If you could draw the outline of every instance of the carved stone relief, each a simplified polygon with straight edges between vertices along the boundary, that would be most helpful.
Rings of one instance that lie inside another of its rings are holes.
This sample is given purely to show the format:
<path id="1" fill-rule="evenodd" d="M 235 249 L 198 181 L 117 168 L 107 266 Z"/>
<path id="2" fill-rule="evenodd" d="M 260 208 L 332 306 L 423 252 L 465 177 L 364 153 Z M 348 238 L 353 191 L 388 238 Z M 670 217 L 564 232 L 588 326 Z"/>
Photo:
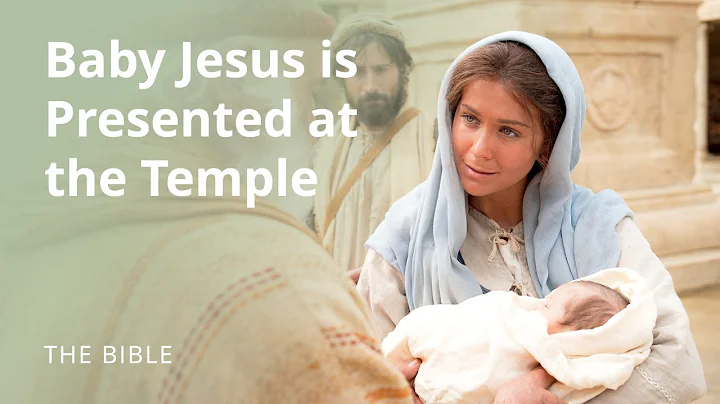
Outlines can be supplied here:
<path id="1" fill-rule="evenodd" d="M 588 104 L 588 117 L 597 128 L 604 131 L 615 131 L 625 126 L 632 116 L 635 102 L 634 91 L 634 85 L 628 74 L 616 65 L 612 64 L 605 64 L 598 67 L 589 75 L 587 84 L 588 88 L 587 100 Z"/>

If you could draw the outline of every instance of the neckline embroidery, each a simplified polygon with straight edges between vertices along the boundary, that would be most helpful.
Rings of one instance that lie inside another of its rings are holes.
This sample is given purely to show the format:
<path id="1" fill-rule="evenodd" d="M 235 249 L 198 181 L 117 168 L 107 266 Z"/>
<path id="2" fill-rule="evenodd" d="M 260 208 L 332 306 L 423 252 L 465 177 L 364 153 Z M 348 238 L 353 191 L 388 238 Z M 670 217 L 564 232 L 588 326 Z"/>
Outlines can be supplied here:
<path id="1" fill-rule="evenodd" d="M 504 229 L 496 222 L 474 208 L 468 204 L 468 213 L 476 218 L 480 218 L 490 225 L 491 229 L 487 239 L 492 245 L 492 250 L 488 258 L 488 264 L 492 263 L 496 257 L 498 252 L 498 246 L 510 244 L 512 251 L 516 254 L 522 251 L 525 243 L 524 238 L 518 235 L 521 231 L 523 225 L 522 221 L 509 230 Z M 520 296 L 529 296 L 530 294 L 522 284 L 518 281 L 513 273 L 504 264 L 498 268 L 506 280 L 511 283 L 510 291 Z"/>

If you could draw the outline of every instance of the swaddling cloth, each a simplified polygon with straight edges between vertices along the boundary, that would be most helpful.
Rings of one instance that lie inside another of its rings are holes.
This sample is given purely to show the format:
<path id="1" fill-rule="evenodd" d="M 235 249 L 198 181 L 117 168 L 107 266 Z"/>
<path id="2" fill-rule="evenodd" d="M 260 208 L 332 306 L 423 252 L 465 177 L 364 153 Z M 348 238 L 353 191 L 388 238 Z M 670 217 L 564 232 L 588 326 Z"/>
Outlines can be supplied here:
<path id="1" fill-rule="evenodd" d="M 653 294 L 640 275 L 629 269 L 615 268 L 602 271 L 581 279 L 602 284 L 623 294 L 631 303 L 603 325 L 594 329 L 573 331 L 548 335 L 547 320 L 536 311 L 537 299 L 522 297 L 510 292 L 491 292 L 465 301 L 456 305 L 435 305 L 418 308 L 401 320 L 394 331 L 387 336 L 382 345 L 383 352 L 390 361 L 402 366 L 417 358 L 423 360 L 415 380 L 415 392 L 427 403 L 492 403 L 497 389 L 503 384 L 531 370 L 539 364 L 558 381 L 549 389 L 570 404 L 584 403 L 607 389 L 617 389 L 629 378 L 635 366 L 643 362 L 649 354 L 657 312 Z"/>

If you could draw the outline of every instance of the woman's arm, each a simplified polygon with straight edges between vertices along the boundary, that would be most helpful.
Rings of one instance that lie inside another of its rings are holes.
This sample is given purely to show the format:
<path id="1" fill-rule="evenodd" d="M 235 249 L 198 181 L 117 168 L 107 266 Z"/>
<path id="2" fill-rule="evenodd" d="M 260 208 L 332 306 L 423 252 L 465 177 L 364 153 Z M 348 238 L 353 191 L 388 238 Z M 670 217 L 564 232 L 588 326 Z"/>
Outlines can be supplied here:
<path id="1" fill-rule="evenodd" d="M 653 252 L 649 244 L 633 220 L 626 218 L 618 224 L 617 229 L 621 246 L 621 254 L 618 266 L 637 270 L 648 282 L 649 286 L 653 288 L 658 309 L 658 317 L 654 332 L 654 340 L 649 358 L 644 363 L 637 367 L 628 381 L 616 391 L 608 390 L 591 401 L 594 404 L 623 404 L 688 403 L 702 396 L 707 389 L 698 352 L 690 330 L 689 319 L 680 298 L 676 294 L 671 276 L 660 260 Z"/>
<path id="2" fill-rule="evenodd" d="M 409 313 L 409 308 L 405 294 L 404 278 L 400 272 L 389 264 L 374 249 L 369 249 L 363 265 L 358 284 L 358 290 L 368 304 L 371 312 L 371 316 L 378 330 L 381 340 L 385 338 L 395 327 L 398 322 Z"/>

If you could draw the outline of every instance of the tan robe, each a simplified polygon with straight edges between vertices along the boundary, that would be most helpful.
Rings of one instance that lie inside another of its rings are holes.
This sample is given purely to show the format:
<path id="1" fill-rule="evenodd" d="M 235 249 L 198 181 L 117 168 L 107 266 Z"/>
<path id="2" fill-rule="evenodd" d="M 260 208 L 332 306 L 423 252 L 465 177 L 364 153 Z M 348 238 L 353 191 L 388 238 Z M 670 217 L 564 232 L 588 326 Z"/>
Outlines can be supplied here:
<path id="1" fill-rule="evenodd" d="M 345 270 L 350 270 L 361 266 L 366 253 L 364 244 L 380 223 L 393 203 L 427 178 L 432 163 L 433 153 L 432 134 L 423 130 L 420 114 L 402 128 L 369 168 L 365 170 L 344 199 L 334 218 L 326 218 L 326 212 L 333 197 L 357 163 L 382 132 L 366 133 L 358 127 L 358 135 L 354 138 L 345 138 L 338 130 L 333 138 L 322 138 L 316 143 L 314 169 L 319 177 L 314 207 L 316 229 L 322 240 L 323 246 Z"/>
<path id="2" fill-rule="evenodd" d="M 44 213 L 41 207 L 26 212 L 44 216 L 37 226 L 16 230 L 28 237 L 12 240 L 11 256 L 4 254 L 0 287 L 0 389 L 3 403 L 23 404 L 232 403 L 412 403 L 410 387 L 402 375 L 383 360 L 368 310 L 352 284 L 315 239 L 315 234 L 284 213 L 270 207 L 247 210 L 238 198 L 133 198 L 100 198 L 57 199 Z M 172 364 L 103 364 L 104 345 L 150 345 L 152 360 L 159 360 L 160 346 L 170 346 Z M 60 364 L 57 352 L 51 365 L 46 345 L 91 346 L 91 364 Z M 205 165 L 190 156 L 173 155 L 170 161 L 187 168 Z M 131 154 L 130 164 L 138 167 L 138 155 L 168 156 L 155 149 Z M 141 176 L 127 180 L 147 193 Z"/>
<path id="3" fill-rule="evenodd" d="M 671 404 L 688 403 L 700 397 L 706 390 L 702 367 L 697 349 L 691 333 L 687 314 L 674 289 L 672 278 L 652 249 L 633 220 L 626 218 L 616 228 L 621 246 L 621 255 L 617 266 L 636 269 L 647 281 L 654 293 L 658 310 L 658 316 L 651 353 L 646 362 L 636 368 L 629 380 L 616 391 L 609 390 L 589 402 L 596 404 L 614 404 L 621 403 L 644 404 L 667 403 Z M 527 288 L 526 295 L 537 296 L 528 269 L 524 244 L 522 240 L 522 223 L 507 232 L 479 212 L 472 210 L 468 215 L 468 235 L 461 250 L 466 263 L 481 285 L 492 290 L 509 290 L 513 282 L 513 278 Z M 375 250 L 370 250 L 367 255 L 358 286 L 361 293 L 369 304 L 375 322 L 384 338 L 409 311 L 405 293 L 404 279 L 401 273 L 389 264 Z M 488 259 L 493 250 L 497 251 L 492 260 Z"/>

